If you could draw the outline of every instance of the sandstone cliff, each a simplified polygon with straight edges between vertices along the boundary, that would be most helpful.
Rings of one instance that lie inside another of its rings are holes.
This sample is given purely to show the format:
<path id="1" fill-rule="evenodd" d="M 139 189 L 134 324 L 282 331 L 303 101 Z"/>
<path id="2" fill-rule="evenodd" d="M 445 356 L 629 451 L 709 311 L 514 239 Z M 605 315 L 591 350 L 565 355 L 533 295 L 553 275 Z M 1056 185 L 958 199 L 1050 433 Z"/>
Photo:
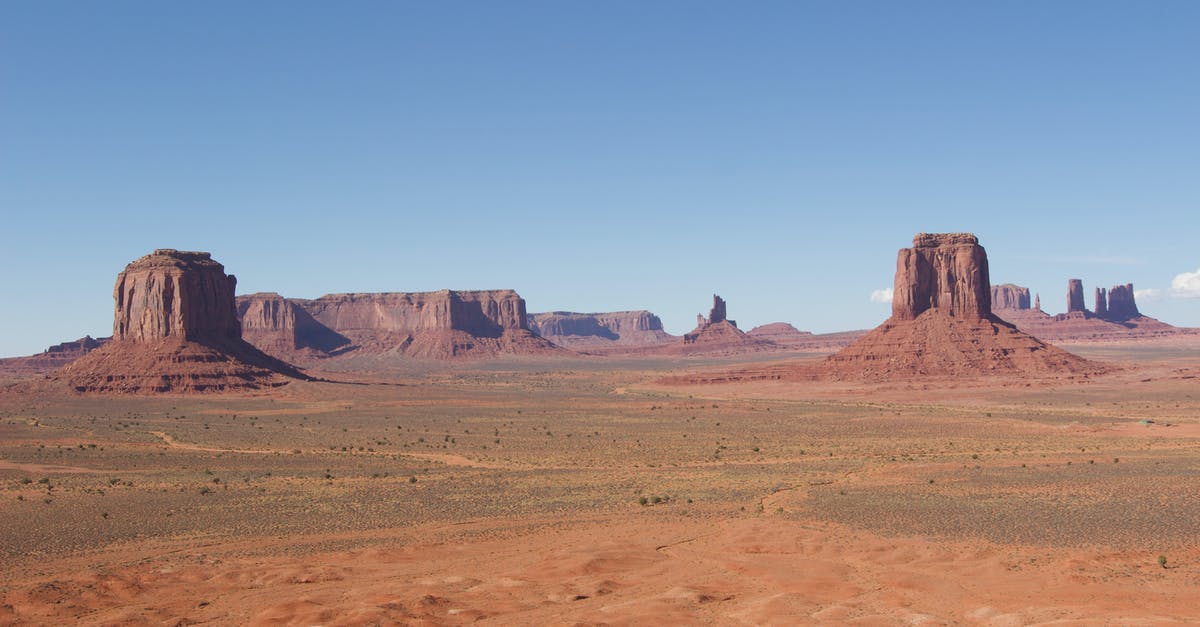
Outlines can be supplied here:
<path id="1" fill-rule="evenodd" d="M 308 378 L 295 368 L 269 356 L 242 340 L 234 299 L 236 279 L 206 253 L 160 249 L 129 264 L 118 276 L 114 290 L 114 340 L 66 366 L 60 373 L 74 389 L 84 392 L 181 392 L 230 390 L 282 385 L 292 378 Z"/>
<path id="2" fill-rule="evenodd" d="M 1084 302 L 1084 295 L 1082 283 L 1081 279 L 1069 279 L 1068 283 L 1067 304 L 1067 313 L 1086 312 L 1086 308 Z"/>
<path id="3" fill-rule="evenodd" d="M 172 338 L 191 340 L 241 337 L 234 301 L 236 277 L 225 274 L 223 265 L 212 260 L 209 253 L 160 249 L 129 264 L 118 276 L 114 290 L 115 310 L 113 336 L 115 341 L 151 341 Z"/>
<path id="4" fill-rule="evenodd" d="M 1030 309 L 1030 292 L 1028 288 L 1011 284 L 1002 284 L 991 287 L 991 306 L 993 311 L 1005 309 L 1024 310 Z"/>
<path id="5" fill-rule="evenodd" d="M 1108 300 L 1107 319 L 1115 321 L 1126 321 L 1142 317 L 1135 302 L 1134 290 L 1132 284 L 1112 286 L 1108 293 Z"/>
<path id="6" fill-rule="evenodd" d="M 243 338 L 267 353 L 281 357 L 319 357 L 328 356 L 349 347 L 350 340 L 317 321 L 300 305 L 275 293 L 258 293 L 253 295 L 238 296 L 236 300 L 238 315 L 241 321 Z"/>
<path id="7" fill-rule="evenodd" d="M 530 330 L 558 345 L 570 348 L 591 349 L 613 346 L 633 347 L 658 345 L 672 341 L 675 337 L 665 332 L 659 317 L 648 310 L 597 313 L 557 312 L 530 314 L 528 320 Z"/>
<path id="8" fill-rule="evenodd" d="M 914 239 L 912 248 L 899 250 L 895 292 L 902 299 L 894 304 L 892 317 L 858 341 L 827 359 L 821 376 L 832 378 L 883 380 L 930 376 L 952 377 L 990 375 L 1021 376 L 1052 376 L 1099 372 L 1104 368 L 1021 332 L 991 313 L 987 255 L 973 234 L 919 235 Z"/>
<path id="9" fill-rule="evenodd" d="M 914 237 L 912 248 L 902 249 L 898 255 L 893 297 L 892 320 L 912 320 L 928 310 L 937 309 L 947 315 L 963 319 L 984 319 L 990 314 L 990 286 L 985 252 L 974 235 L 967 233 L 935 234 L 921 233 Z"/>
<path id="10" fill-rule="evenodd" d="M 238 307 L 247 331 L 247 339 L 269 353 L 306 362 L 319 358 L 344 356 L 363 363 L 397 357 L 428 359 L 493 356 L 503 354 L 539 354 L 556 352 L 558 348 L 529 330 L 524 300 L 514 290 L 490 290 L 468 291 L 443 290 L 423 293 L 359 293 L 331 294 L 315 299 L 287 299 L 271 293 L 238 297 Z"/>

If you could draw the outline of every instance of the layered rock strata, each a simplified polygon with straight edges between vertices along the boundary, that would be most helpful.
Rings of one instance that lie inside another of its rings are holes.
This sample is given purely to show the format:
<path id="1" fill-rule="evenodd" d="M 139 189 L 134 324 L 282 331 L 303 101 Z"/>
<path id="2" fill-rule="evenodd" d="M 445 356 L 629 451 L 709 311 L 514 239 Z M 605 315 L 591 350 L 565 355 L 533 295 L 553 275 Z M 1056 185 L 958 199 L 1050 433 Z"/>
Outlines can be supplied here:
<path id="1" fill-rule="evenodd" d="M 906 295 L 893 309 L 893 316 L 855 343 L 827 359 L 823 374 L 827 377 L 882 380 L 932 376 L 972 376 L 992 374 L 1011 376 L 1041 376 L 1099 372 L 1104 368 L 1030 336 L 992 314 L 986 252 L 972 234 L 918 234 L 912 248 L 899 250 L 894 293 Z"/>
<path id="2" fill-rule="evenodd" d="M 992 310 L 1030 310 L 1030 292 L 1028 288 L 1011 284 L 1003 284 L 991 286 L 991 302 Z"/>
<path id="3" fill-rule="evenodd" d="M 556 352 L 557 347 L 529 330 L 524 300 L 514 290 L 490 290 L 468 291 L 442 290 L 435 292 L 411 293 L 352 293 L 327 295 L 316 299 L 288 299 L 272 294 L 238 297 L 238 308 L 250 332 L 248 338 L 266 351 L 276 354 L 306 350 L 305 357 L 383 354 L 426 359 L 438 359 L 505 354 L 539 354 Z"/>
<path id="4" fill-rule="evenodd" d="M 582 313 L 561 311 L 531 314 L 527 318 L 530 331 L 560 346 L 583 349 L 613 347 L 635 347 L 660 345 L 677 339 L 664 331 L 661 320 L 657 315 L 645 310 L 596 313 Z"/>
<path id="5" fill-rule="evenodd" d="M 186 392 L 260 388 L 282 385 L 293 379 L 308 378 L 290 365 L 269 356 L 243 340 L 235 306 L 236 277 L 225 274 L 224 267 L 207 253 L 160 249 L 129 264 L 118 276 L 114 289 L 114 320 L 112 341 L 66 366 L 59 374 L 80 392 Z"/>

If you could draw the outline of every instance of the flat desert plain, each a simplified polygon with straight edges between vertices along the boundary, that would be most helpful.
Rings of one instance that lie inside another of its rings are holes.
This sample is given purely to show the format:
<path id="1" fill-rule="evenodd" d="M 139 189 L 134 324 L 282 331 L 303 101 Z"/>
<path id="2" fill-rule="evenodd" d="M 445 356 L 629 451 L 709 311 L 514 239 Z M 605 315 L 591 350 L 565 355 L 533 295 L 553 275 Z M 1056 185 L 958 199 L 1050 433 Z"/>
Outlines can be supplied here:
<path id="1" fill-rule="evenodd" d="M 1154 346 L 1086 346 L 1075 351 L 1120 366 L 1108 375 L 1046 381 L 987 379 L 872 384 L 768 382 L 683 386 L 662 384 L 663 376 L 751 363 L 641 359 L 538 359 L 468 362 L 371 375 L 315 372 L 344 382 L 299 382 L 261 394 L 182 396 L 81 396 L 45 380 L 0 384 L 0 624 L 626 624 L 1098 624 L 1131 625 L 1196 624 L 1200 614 L 1200 349 Z"/>

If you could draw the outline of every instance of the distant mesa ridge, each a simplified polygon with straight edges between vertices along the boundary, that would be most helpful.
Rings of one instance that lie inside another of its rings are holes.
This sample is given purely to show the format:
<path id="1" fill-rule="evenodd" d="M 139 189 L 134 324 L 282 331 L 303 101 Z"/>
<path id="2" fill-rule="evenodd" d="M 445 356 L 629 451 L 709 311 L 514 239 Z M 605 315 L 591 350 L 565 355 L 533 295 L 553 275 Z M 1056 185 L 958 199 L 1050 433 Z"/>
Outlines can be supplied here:
<path id="1" fill-rule="evenodd" d="M 439 359 L 507 354 L 545 354 L 562 350 L 530 331 L 524 300 L 512 289 L 495 290 L 361 293 L 330 294 L 314 299 L 290 299 L 270 292 L 237 297 L 237 310 L 249 341 L 269 353 L 296 359 L 326 358 L 347 355 L 391 354 L 414 358 Z"/>
<path id="2" fill-rule="evenodd" d="M 651 312 L 644 310 L 586 313 L 559 311 L 530 314 L 528 320 L 530 331 L 563 347 L 591 348 L 609 346 L 642 347 L 659 345 L 673 341 L 677 338 L 665 332 L 660 318 Z"/>
<path id="3" fill-rule="evenodd" d="M 1040 298 L 1033 309 L 1007 306 L 996 306 L 996 313 L 1022 330 L 1046 341 L 1071 342 L 1104 342 L 1196 334 L 1196 330 L 1176 327 L 1142 314 L 1137 307 L 1133 285 L 1128 283 L 1107 288 L 1094 288 L 1093 310 L 1086 309 L 1084 301 L 1084 285 L 1082 279 L 1069 279 L 1067 287 L 1067 312 L 1054 315 L 1041 312 Z M 996 287 L 992 296 L 996 300 Z"/>
<path id="4" fill-rule="evenodd" d="M 243 340 L 235 306 L 236 277 L 224 273 L 224 267 L 205 252 L 159 249 L 128 264 L 118 276 L 114 289 L 113 339 L 102 347 L 96 348 L 64 368 L 58 375 L 80 392 L 189 392 L 274 387 L 295 379 L 309 378 L 294 367 L 267 355 Z"/>
<path id="5" fill-rule="evenodd" d="M 992 285 L 991 290 L 991 301 L 993 311 L 1010 309 L 1019 310 L 1027 310 L 1031 309 L 1030 290 L 1026 287 L 1019 286 L 1009 283 L 998 285 Z"/>

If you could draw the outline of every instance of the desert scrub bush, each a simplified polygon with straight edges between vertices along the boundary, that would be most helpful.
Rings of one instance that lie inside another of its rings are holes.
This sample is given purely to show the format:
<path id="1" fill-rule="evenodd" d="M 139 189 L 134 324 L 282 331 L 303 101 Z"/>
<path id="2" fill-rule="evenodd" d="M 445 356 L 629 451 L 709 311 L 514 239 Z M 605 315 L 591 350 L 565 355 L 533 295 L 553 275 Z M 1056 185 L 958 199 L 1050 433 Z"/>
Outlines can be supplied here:
<path id="1" fill-rule="evenodd" d="M 1157 559 L 1159 566 L 1165 569 L 1167 566 L 1167 559 L 1165 555 L 1159 555 Z"/>

